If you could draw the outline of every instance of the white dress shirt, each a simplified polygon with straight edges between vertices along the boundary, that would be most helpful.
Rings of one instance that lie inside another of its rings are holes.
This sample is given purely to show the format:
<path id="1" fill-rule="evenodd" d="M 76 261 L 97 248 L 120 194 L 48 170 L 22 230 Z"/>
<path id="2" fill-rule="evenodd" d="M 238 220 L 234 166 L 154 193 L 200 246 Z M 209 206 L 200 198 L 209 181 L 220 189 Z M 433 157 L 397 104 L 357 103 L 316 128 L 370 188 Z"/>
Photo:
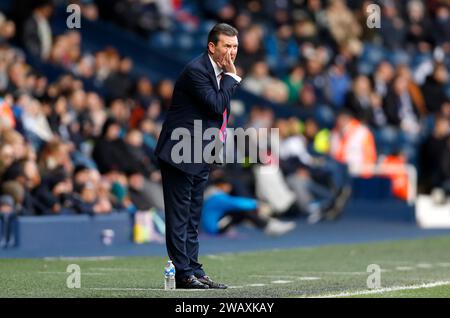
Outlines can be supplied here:
<path id="1" fill-rule="evenodd" d="M 52 31 L 48 20 L 45 18 L 38 15 L 34 15 L 35 19 L 37 23 L 37 26 L 38 36 L 40 40 L 41 44 L 41 56 L 43 59 L 47 59 L 50 55 L 52 46 Z"/>

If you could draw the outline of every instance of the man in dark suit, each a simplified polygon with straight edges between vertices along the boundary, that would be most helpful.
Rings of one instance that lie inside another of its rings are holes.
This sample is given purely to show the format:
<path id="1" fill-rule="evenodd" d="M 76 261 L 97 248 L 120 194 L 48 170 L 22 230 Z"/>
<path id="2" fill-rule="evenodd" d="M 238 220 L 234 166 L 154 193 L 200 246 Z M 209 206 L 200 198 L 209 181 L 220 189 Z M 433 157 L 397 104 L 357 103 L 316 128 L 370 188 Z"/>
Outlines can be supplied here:
<path id="1" fill-rule="evenodd" d="M 188 63 L 179 76 L 174 88 L 172 102 L 162 129 L 155 152 L 158 157 L 161 170 L 164 193 L 166 228 L 166 243 L 169 256 L 176 268 L 176 280 L 177 288 L 205 289 L 210 288 L 225 289 L 226 285 L 215 282 L 207 276 L 198 260 L 199 245 L 198 232 L 203 202 L 203 193 L 208 180 L 212 157 L 203 158 L 204 149 L 211 141 L 202 139 L 204 131 L 210 128 L 216 129 L 217 133 L 213 138 L 217 142 L 223 144 L 226 138 L 226 127 L 230 109 L 230 100 L 241 80 L 236 74 L 234 63 L 238 47 L 238 31 L 230 25 L 222 23 L 214 26 L 208 35 L 207 52 Z M 181 131 L 183 141 L 190 141 L 187 148 L 183 148 L 183 160 L 179 160 L 177 150 L 180 142 L 176 134 Z"/>
<path id="2" fill-rule="evenodd" d="M 49 20 L 53 13 L 53 6 L 51 0 L 40 0 L 36 2 L 32 13 L 24 23 L 22 33 L 22 42 L 25 47 L 32 55 L 40 58 L 46 60 L 50 57 L 52 45 L 52 31 Z"/>

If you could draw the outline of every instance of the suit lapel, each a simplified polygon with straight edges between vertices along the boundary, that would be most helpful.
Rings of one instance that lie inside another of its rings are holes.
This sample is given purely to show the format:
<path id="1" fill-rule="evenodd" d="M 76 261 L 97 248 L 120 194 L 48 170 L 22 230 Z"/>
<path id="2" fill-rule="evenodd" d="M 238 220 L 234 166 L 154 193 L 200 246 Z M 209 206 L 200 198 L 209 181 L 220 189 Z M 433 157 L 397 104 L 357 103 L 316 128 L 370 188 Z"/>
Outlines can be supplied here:
<path id="1" fill-rule="evenodd" d="M 203 60 L 205 66 L 207 70 L 209 76 L 213 83 L 216 90 L 219 91 L 219 86 L 218 88 L 217 80 L 215 74 L 214 69 L 209 58 L 208 53 L 204 53 Z"/>

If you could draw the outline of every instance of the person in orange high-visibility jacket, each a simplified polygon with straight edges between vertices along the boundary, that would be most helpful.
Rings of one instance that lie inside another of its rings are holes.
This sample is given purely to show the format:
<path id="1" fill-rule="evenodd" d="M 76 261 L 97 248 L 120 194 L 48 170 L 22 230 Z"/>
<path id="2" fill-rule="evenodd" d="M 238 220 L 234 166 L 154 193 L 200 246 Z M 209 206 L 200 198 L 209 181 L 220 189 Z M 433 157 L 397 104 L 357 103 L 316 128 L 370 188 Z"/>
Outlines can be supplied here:
<path id="1" fill-rule="evenodd" d="M 392 186 L 392 193 L 398 198 L 407 201 L 408 199 L 408 191 L 409 185 L 408 174 L 406 165 L 407 161 L 404 155 L 391 155 L 387 156 L 380 161 L 381 169 L 384 167 L 388 168 L 386 176 L 390 178 Z"/>
<path id="2" fill-rule="evenodd" d="M 331 134 L 330 151 L 331 156 L 338 161 L 347 164 L 351 172 L 357 170 L 362 177 L 371 177 L 370 167 L 376 163 L 377 159 L 377 155 L 375 143 L 373 135 L 369 129 L 359 121 L 352 117 L 352 115 L 346 111 L 341 111 L 338 115 L 336 121 L 336 125 Z"/>
<path id="3" fill-rule="evenodd" d="M 2 121 L 3 125 L 5 125 L 10 128 L 15 128 L 15 123 L 16 125 L 14 114 L 9 102 L 6 100 L 2 98 L 0 98 L 0 120 Z"/>

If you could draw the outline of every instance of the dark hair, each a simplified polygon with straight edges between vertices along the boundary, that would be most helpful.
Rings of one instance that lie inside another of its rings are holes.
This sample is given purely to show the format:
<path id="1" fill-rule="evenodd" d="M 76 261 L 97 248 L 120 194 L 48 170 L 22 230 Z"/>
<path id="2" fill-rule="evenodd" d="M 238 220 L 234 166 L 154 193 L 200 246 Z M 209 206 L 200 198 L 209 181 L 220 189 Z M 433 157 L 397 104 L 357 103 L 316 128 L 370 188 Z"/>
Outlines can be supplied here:
<path id="1" fill-rule="evenodd" d="M 213 44 L 217 45 L 219 39 L 219 35 L 222 34 L 229 36 L 237 36 L 238 34 L 238 30 L 232 26 L 228 24 L 224 23 L 217 23 L 211 30 L 208 35 L 208 40 L 207 45 L 210 42 L 215 43 Z"/>

